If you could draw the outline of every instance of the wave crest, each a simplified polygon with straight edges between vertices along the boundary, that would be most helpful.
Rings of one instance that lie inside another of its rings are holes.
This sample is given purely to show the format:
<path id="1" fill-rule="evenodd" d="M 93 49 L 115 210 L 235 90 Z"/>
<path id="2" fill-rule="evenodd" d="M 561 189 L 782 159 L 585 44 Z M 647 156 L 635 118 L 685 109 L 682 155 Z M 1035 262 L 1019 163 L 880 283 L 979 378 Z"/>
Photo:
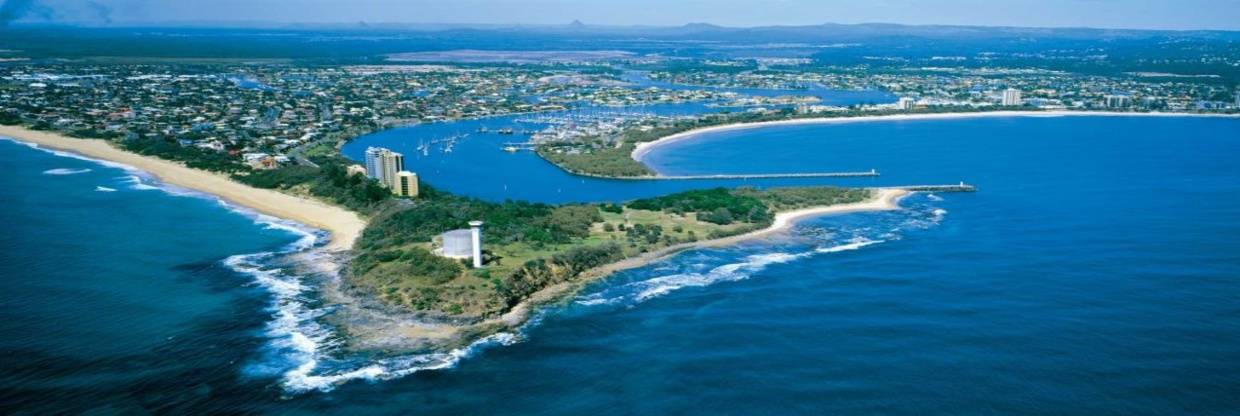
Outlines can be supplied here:
<path id="1" fill-rule="evenodd" d="M 822 247 L 809 251 L 796 253 L 778 252 L 747 255 L 742 261 L 717 266 L 705 271 L 680 273 L 665 275 L 630 283 L 598 293 L 586 295 L 574 302 L 586 306 L 607 305 L 625 302 L 632 303 L 640 303 L 650 299 L 666 295 L 680 289 L 692 287 L 703 287 L 723 282 L 744 280 L 774 264 L 787 263 L 819 254 L 832 253 L 854 250 L 871 245 L 884 242 L 884 240 L 874 240 L 858 237 L 844 244 Z M 703 266 L 697 263 L 694 267 Z"/>
<path id="2" fill-rule="evenodd" d="M 59 176 L 79 174 L 84 173 L 91 172 L 93 169 L 85 168 L 78 169 L 66 168 L 56 168 L 43 171 L 43 174 L 48 175 L 52 175 Z"/>

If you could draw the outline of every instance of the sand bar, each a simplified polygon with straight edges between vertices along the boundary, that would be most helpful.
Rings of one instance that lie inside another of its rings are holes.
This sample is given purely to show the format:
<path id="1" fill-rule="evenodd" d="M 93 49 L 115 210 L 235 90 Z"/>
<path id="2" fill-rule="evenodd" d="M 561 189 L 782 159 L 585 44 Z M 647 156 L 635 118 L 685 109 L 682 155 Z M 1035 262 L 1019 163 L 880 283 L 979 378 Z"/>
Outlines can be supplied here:
<path id="1" fill-rule="evenodd" d="M 164 183 L 214 195 L 234 204 L 248 208 L 263 214 L 293 221 L 331 232 L 332 237 L 327 249 L 335 251 L 350 249 L 367 223 L 354 212 L 319 201 L 295 196 L 271 190 L 255 188 L 236 182 L 223 175 L 187 167 L 177 162 L 136 154 L 122 150 L 103 140 L 72 138 L 53 133 L 11 126 L 0 126 L 0 135 L 47 148 L 66 151 L 97 159 L 123 164 L 148 172 Z"/>
<path id="2" fill-rule="evenodd" d="M 1208 117 L 1239 118 L 1240 114 L 1208 114 L 1151 112 L 1147 113 L 1090 111 L 988 111 L 978 112 L 904 114 L 860 116 L 823 117 L 782 120 L 748 123 L 738 123 L 700 128 L 666 136 L 653 141 L 638 143 L 630 156 L 639 162 L 649 153 L 660 146 L 698 137 L 708 133 L 759 128 L 774 126 L 818 124 L 835 124 L 882 121 L 958 119 L 1000 117 L 1050 117 L 1073 116 L 1154 117 Z"/>

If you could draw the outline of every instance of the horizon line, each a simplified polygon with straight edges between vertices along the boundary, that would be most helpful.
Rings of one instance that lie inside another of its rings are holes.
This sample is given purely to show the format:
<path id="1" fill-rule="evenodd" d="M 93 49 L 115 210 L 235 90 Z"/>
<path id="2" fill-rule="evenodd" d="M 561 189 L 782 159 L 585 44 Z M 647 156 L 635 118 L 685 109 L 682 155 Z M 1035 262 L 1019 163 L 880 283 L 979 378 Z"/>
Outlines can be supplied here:
<path id="1" fill-rule="evenodd" d="M 1 27 L 37 27 L 92 28 L 98 29 L 115 28 L 165 28 L 232 29 L 236 28 L 257 29 L 291 29 L 319 27 L 341 29 L 394 29 L 399 28 L 429 30 L 525 28 L 670 29 L 693 27 L 709 27 L 718 29 L 735 30 L 787 28 L 805 28 L 825 26 L 885 26 L 919 28 L 1027 29 L 1032 30 L 1084 30 L 1138 32 L 1240 32 L 1240 28 L 1229 29 L 1219 28 L 1196 28 L 1188 29 L 1087 26 L 1030 26 L 965 24 L 868 22 L 850 23 L 828 22 L 809 24 L 783 24 L 740 26 L 731 26 L 705 22 L 692 22 L 676 25 L 642 24 L 591 24 L 576 20 L 566 23 L 519 23 L 422 22 L 374 21 L 340 22 L 324 21 L 283 22 L 268 20 L 178 20 L 146 21 L 135 20 L 118 22 L 76 21 L 13 21 Z"/>

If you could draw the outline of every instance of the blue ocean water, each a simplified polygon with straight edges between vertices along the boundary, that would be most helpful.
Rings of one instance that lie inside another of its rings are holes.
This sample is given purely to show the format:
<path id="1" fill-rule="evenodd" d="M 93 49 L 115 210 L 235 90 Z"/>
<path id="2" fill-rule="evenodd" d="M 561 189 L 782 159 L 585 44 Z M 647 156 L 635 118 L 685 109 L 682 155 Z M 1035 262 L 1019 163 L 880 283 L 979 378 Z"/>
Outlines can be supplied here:
<path id="1" fill-rule="evenodd" d="M 532 200 L 552 203 L 579 202 L 622 201 L 708 187 L 750 185 L 763 186 L 829 184 L 859 186 L 867 185 L 864 179 L 814 178 L 769 179 L 748 181 L 736 180 L 662 181 L 606 180 L 578 177 L 547 163 L 533 152 L 525 151 L 510 153 L 503 150 L 505 142 L 528 140 L 525 136 L 477 133 L 481 126 L 493 132 L 502 128 L 536 131 L 548 126 L 527 115 L 510 115 L 497 117 L 422 124 L 390 129 L 358 137 L 345 145 L 342 150 L 343 154 L 355 160 L 363 160 L 366 147 L 374 146 L 386 147 L 404 154 L 407 168 L 417 172 L 422 181 L 461 194 L 492 200 Z M 553 116 L 617 112 L 638 112 L 669 116 L 680 116 L 722 111 L 726 108 L 710 107 L 707 103 L 694 102 L 619 108 L 603 107 L 587 107 L 571 111 L 547 114 Z M 842 105 L 895 101 L 889 93 L 875 91 L 846 91 L 815 89 L 813 93 L 827 102 Z M 420 145 L 451 136 L 463 136 L 448 153 L 439 145 L 430 145 L 425 153 L 418 151 Z M 788 94 L 790 91 L 745 89 L 745 94 L 758 95 Z M 735 173 L 730 166 L 723 166 L 716 173 Z M 653 83 L 663 88 L 670 88 L 676 84 Z"/>
<path id="2" fill-rule="evenodd" d="M 251 361 L 271 338 L 265 334 L 271 315 L 271 294 L 251 277 L 228 266 L 223 261 L 236 254 L 279 251 L 308 237 L 303 231 L 251 214 L 243 214 L 213 198 L 162 185 L 137 171 L 39 150 L 7 140 L 0 140 L 0 190 L 0 274 L 4 287 L 0 300 L 0 400 L 6 409 L 45 414 L 91 410 L 126 414 L 141 410 L 208 408 L 209 399 L 241 390 L 270 395 L 270 380 L 246 380 L 237 366 Z"/>
<path id="3" fill-rule="evenodd" d="M 0 161 L 15 172 L 1 186 L 5 285 L 0 343 L 4 348 L 3 399 L 31 409 L 156 409 L 288 414 L 924 414 L 928 413 L 1107 414 L 1233 414 L 1240 405 L 1240 170 L 1240 119 L 1121 117 L 1006 117 L 783 127 L 720 133 L 663 147 L 646 159 L 664 173 L 756 172 L 877 168 L 885 174 L 862 185 L 969 181 L 982 189 L 974 194 L 917 194 L 904 200 L 900 211 L 850 214 L 808 220 L 786 234 L 722 249 L 696 250 L 598 282 L 564 305 L 547 309 L 507 345 L 471 350 L 447 368 L 380 380 L 344 363 L 315 370 L 320 380 L 343 375 L 358 380 L 320 385 L 323 391 L 289 392 L 284 375 L 299 362 L 272 350 L 273 296 L 315 307 L 305 292 L 282 298 L 247 274 L 220 265 L 237 254 L 279 250 L 298 238 L 222 208 L 213 201 L 121 188 L 125 173 L 0 142 Z M 453 171 L 460 177 L 430 183 L 456 192 L 496 177 L 483 167 Z M 58 257 L 76 252 L 53 245 L 74 237 L 101 257 L 74 263 Z M 201 221 L 205 226 L 164 233 L 150 225 L 165 216 Z M 545 185 L 539 200 L 560 201 L 555 177 L 532 177 Z M 129 299 L 94 305 L 99 296 L 80 288 L 102 287 Z M 92 169 L 72 176 L 44 174 L 49 169 Z M 136 200 L 105 206 L 104 193 Z M 539 175 L 514 163 L 507 175 Z M 78 216 L 107 217 L 107 229 Z M 117 189 L 115 193 L 93 191 L 98 184 Z M 135 244 L 143 255 L 121 256 Z M 254 371 L 269 362 L 274 371 Z"/>

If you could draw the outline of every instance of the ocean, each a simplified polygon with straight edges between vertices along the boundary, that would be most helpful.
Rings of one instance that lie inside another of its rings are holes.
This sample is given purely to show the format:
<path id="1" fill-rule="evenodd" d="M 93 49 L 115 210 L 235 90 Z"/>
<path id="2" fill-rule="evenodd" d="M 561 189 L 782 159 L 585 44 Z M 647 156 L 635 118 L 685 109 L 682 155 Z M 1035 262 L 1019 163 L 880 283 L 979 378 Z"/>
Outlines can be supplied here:
<path id="1" fill-rule="evenodd" d="M 566 304 L 545 309 L 522 331 L 444 356 L 378 360 L 332 355 L 335 336 L 314 325 L 314 317 L 331 312 L 281 253 L 302 250 L 323 236 L 223 205 L 214 199 L 166 187 L 132 172 L 0 141 L 0 202 L 1 350 L 0 404 L 23 412 L 329 414 L 1079 414 L 1233 414 L 1240 406 L 1240 169 L 1240 119 L 1124 117 L 1003 117 L 789 126 L 717 133 L 661 147 L 645 159 L 662 173 L 679 174 L 879 169 L 880 178 L 823 181 L 855 186 L 969 182 L 981 190 L 971 194 L 914 194 L 897 211 L 849 214 L 807 220 L 788 233 L 732 247 L 691 251 L 593 284 Z M 523 195 L 550 202 L 574 199 L 556 188 L 583 186 L 639 195 L 666 190 L 631 188 L 630 182 L 544 176 L 520 160 L 486 154 L 484 168 L 457 168 L 432 157 L 410 161 L 411 169 L 441 170 L 429 183 L 458 193 L 518 171 L 543 188 L 522 188 Z M 473 146 L 490 152 L 503 137 L 473 134 L 448 157 L 465 157 Z M 347 147 L 411 141 L 410 131 L 399 129 L 365 137 Z M 781 181 L 676 184 L 780 186 Z M 501 190 L 487 190 L 478 196 L 503 197 Z M 581 200 L 607 199 L 602 190 Z"/>

